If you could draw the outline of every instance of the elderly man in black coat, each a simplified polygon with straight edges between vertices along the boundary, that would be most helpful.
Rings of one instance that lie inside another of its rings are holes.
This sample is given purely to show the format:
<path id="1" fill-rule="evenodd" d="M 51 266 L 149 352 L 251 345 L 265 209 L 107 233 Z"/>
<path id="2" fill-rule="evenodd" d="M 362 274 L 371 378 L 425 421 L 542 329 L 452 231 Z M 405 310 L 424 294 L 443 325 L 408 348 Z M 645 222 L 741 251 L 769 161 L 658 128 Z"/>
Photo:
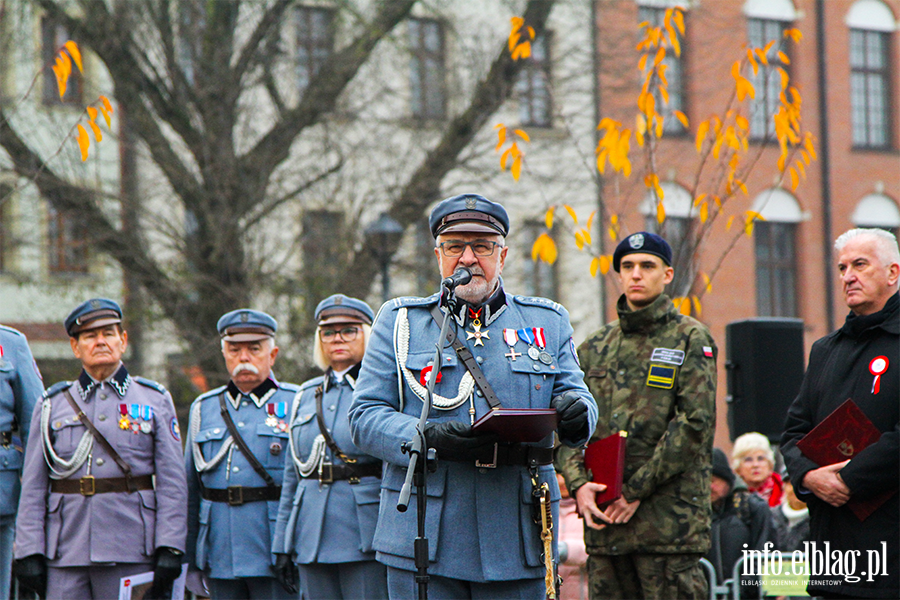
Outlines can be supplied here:
<path id="1" fill-rule="evenodd" d="M 782 440 L 782 452 L 799 498 L 809 503 L 812 552 L 826 552 L 810 570 L 809 594 L 830 598 L 900 598 L 900 499 L 896 493 L 900 485 L 900 430 L 897 425 L 900 414 L 900 300 L 897 289 L 900 276 L 900 253 L 895 236 L 879 229 L 852 229 L 837 238 L 835 245 L 845 301 L 851 311 L 840 329 L 817 341 L 811 349 L 808 368 L 799 393 L 789 411 Z M 876 441 L 841 463 L 817 464 L 802 453 L 797 443 L 847 399 L 853 400 L 881 434 Z M 847 504 L 863 502 L 889 495 L 888 499 L 862 521 Z M 841 559 L 836 570 L 835 558 Z"/>

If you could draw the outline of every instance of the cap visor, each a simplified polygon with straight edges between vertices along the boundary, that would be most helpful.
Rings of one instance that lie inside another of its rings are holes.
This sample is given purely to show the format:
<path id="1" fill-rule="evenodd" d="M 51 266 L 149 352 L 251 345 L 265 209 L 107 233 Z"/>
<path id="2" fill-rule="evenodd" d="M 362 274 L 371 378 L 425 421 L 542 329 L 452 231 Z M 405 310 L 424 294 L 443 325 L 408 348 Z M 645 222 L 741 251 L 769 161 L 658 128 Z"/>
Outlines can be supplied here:
<path id="1" fill-rule="evenodd" d="M 502 231 L 496 228 L 481 222 L 469 221 L 463 221 L 465 222 L 454 223 L 439 231 L 437 235 L 443 235 L 448 233 L 457 232 L 486 233 L 496 235 L 503 235 Z"/>
<path id="2" fill-rule="evenodd" d="M 116 317 L 106 317 L 89 321 L 79 326 L 72 328 L 72 333 L 80 333 L 85 331 L 104 327 L 108 325 L 121 323 L 123 321 Z"/>
<path id="3" fill-rule="evenodd" d="M 333 315 L 320 320 L 317 324 L 320 326 L 340 324 L 365 324 L 365 321 L 355 317 L 347 315 Z"/>
<path id="4" fill-rule="evenodd" d="M 275 336 L 254 332 L 248 332 L 244 333 L 236 333 L 228 335 L 222 337 L 223 340 L 230 342 L 250 342 L 273 338 Z"/>

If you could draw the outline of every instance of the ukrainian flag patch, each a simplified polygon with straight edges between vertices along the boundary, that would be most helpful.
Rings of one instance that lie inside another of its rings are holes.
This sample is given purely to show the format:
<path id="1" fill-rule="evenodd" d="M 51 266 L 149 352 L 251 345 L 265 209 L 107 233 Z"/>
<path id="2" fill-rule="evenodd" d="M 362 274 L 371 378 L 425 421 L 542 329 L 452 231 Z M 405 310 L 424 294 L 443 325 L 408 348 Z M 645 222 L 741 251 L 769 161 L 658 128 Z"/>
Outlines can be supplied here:
<path id="1" fill-rule="evenodd" d="M 675 367 L 651 364 L 646 383 L 647 386 L 665 389 L 669 389 L 673 388 L 675 379 L 676 371 Z"/>

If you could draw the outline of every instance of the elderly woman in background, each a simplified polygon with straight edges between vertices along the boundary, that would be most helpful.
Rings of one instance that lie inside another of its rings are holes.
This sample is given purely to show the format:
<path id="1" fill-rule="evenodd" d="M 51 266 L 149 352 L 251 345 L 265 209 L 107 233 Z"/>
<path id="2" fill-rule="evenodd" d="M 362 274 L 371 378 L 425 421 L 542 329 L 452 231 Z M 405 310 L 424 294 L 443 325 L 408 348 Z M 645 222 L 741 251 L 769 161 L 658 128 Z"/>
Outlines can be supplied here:
<path id="1" fill-rule="evenodd" d="M 314 360 L 325 374 L 304 383 L 295 398 L 290 413 L 290 454 L 286 464 L 273 548 L 276 559 L 276 573 L 281 581 L 296 581 L 298 565 L 302 597 L 308 600 L 349 598 L 358 599 L 387 598 L 386 567 L 376 562 L 372 544 L 379 508 L 381 462 L 360 452 L 351 440 L 347 415 L 356 379 L 370 334 L 373 312 L 364 301 L 338 294 L 324 299 L 316 308 L 315 317 L 318 323 Z"/>
<path id="2" fill-rule="evenodd" d="M 764 498 L 770 507 L 779 506 L 783 492 L 783 483 L 780 475 L 774 472 L 774 453 L 767 437 L 760 433 L 752 432 L 743 434 L 736 439 L 732 451 L 732 467 L 734 471 L 747 485 L 748 489 Z"/>

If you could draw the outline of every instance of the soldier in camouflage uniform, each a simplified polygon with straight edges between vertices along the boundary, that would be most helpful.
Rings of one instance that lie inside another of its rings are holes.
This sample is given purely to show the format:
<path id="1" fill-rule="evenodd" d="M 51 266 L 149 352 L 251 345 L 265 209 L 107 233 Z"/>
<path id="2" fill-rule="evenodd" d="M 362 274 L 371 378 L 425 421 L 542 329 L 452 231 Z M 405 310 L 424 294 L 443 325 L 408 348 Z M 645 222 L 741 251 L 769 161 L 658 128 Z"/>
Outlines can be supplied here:
<path id="1" fill-rule="evenodd" d="M 575 496 L 587 526 L 585 532 L 591 600 L 606 598 L 705 598 L 707 585 L 698 560 L 710 547 L 710 464 L 715 421 L 716 347 L 707 328 L 691 317 L 681 315 L 663 290 L 673 277 L 670 246 L 658 235 L 642 232 L 631 235 L 620 243 L 614 254 L 613 265 L 620 277 L 624 293 L 617 303 L 618 318 L 582 343 L 578 352 L 585 379 L 599 406 L 599 420 L 591 442 L 620 431 L 628 431 L 622 496 L 601 510 L 594 499 L 606 486 L 591 482 L 580 450 L 560 446 L 556 464 Z"/>

